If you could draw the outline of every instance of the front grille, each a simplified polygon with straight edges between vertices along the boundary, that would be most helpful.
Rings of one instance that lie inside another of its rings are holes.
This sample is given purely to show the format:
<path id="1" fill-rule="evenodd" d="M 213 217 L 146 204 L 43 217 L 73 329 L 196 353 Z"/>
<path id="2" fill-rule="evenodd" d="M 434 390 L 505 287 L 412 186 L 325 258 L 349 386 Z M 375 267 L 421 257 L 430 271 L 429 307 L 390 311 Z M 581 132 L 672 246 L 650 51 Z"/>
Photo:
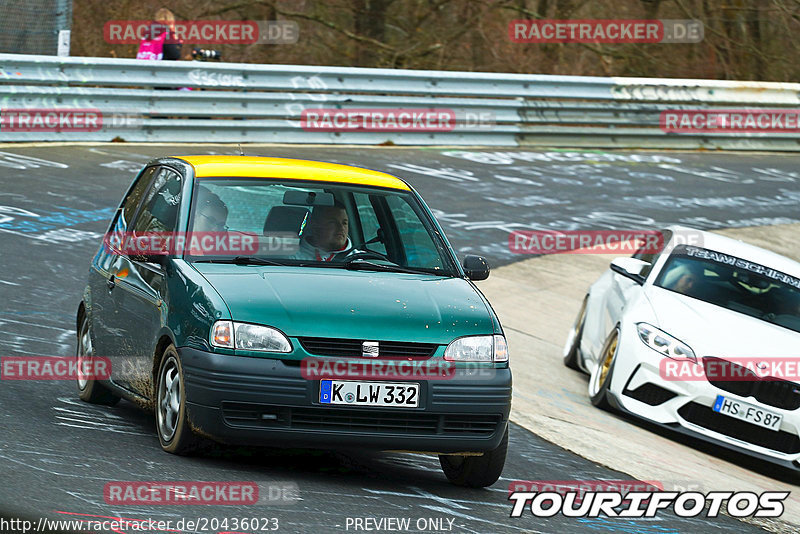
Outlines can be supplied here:
<path id="1" fill-rule="evenodd" d="M 744 380 L 720 380 L 708 378 L 709 383 L 725 391 L 744 397 L 752 397 L 764 404 L 786 410 L 795 410 L 800 408 L 800 386 L 792 382 L 768 377 L 760 378 L 745 367 L 729 361 L 714 357 L 704 357 L 703 361 L 706 377 L 710 375 L 719 374 L 719 369 L 724 368 L 726 376 L 743 376 Z M 711 364 L 715 364 L 714 368 L 710 369 Z"/>
<path id="2" fill-rule="evenodd" d="M 677 394 L 664 388 L 652 383 L 645 383 L 633 390 L 630 390 L 626 387 L 623 394 L 651 406 L 657 406 L 677 396 Z"/>
<path id="3" fill-rule="evenodd" d="M 790 454 L 800 452 L 800 438 L 795 434 L 783 431 L 773 431 L 715 412 L 710 408 L 691 401 L 678 410 L 679 415 L 687 421 L 712 431 L 749 443 L 779 452 Z"/>
<path id="4" fill-rule="evenodd" d="M 759 401 L 768 405 L 787 410 L 795 410 L 800 408 L 800 386 L 792 382 L 781 380 L 762 380 L 757 384 L 757 388 L 753 396 Z"/>
<path id="5" fill-rule="evenodd" d="M 340 432 L 356 432 L 411 435 L 453 435 L 479 437 L 489 437 L 497 430 L 501 416 L 489 414 L 440 414 L 421 412 L 401 412 L 313 407 L 303 408 L 241 403 L 224 402 L 222 407 L 224 420 L 227 424 L 237 427 L 276 428 L 306 430 L 328 430 Z"/>
<path id="6" fill-rule="evenodd" d="M 364 340 L 352 339 L 301 337 L 299 340 L 304 350 L 310 354 L 326 356 L 351 357 L 362 357 L 362 344 Z M 379 341 L 379 358 L 394 359 L 426 359 L 433 355 L 437 348 L 436 344 L 395 341 Z"/>

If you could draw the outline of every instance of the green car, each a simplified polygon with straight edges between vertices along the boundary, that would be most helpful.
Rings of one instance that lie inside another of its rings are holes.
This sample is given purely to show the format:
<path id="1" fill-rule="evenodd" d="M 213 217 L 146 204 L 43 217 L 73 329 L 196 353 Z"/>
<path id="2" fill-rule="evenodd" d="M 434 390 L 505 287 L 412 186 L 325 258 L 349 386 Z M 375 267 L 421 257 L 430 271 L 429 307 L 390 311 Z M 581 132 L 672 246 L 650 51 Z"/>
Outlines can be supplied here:
<path id="1" fill-rule="evenodd" d="M 111 370 L 107 376 L 79 376 L 78 393 L 83 401 L 112 405 L 122 397 L 154 411 L 160 443 L 165 451 L 184 455 L 206 438 L 224 443 L 317 448 L 356 448 L 437 453 L 446 477 L 455 484 L 477 487 L 489 486 L 498 480 L 506 458 L 512 381 L 505 338 L 496 314 L 472 281 L 485 279 L 490 272 L 484 258 L 468 255 L 460 265 L 439 224 L 418 194 L 404 181 L 391 175 L 350 166 L 301 160 L 237 156 L 166 157 L 147 163 L 129 188 L 93 261 L 77 316 L 78 360 L 107 359 Z"/>

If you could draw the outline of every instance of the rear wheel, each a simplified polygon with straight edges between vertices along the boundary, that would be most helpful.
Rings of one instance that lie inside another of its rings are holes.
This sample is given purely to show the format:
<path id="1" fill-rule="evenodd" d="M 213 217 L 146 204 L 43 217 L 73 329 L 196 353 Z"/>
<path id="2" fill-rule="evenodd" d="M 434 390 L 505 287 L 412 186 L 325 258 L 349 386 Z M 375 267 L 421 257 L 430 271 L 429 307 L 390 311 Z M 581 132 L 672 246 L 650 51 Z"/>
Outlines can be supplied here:
<path id="1" fill-rule="evenodd" d="M 597 407 L 606 410 L 612 409 L 609 399 L 609 389 L 618 350 L 619 334 L 619 328 L 615 328 L 605 341 L 600 358 L 591 374 L 589 385 L 589 392 L 592 404 Z"/>
<path id="2" fill-rule="evenodd" d="M 578 362 L 579 356 L 579 351 L 584 323 L 588 298 L 588 294 L 583 300 L 581 307 L 574 323 L 571 329 L 564 347 L 563 356 L 563 361 L 564 365 L 572 369 L 583 372 Z"/>
<path id="3" fill-rule="evenodd" d="M 508 426 L 506 426 L 504 436 L 498 447 L 479 456 L 443 455 L 439 455 L 440 464 L 444 473 L 450 482 L 456 485 L 471 487 L 486 487 L 492 485 L 498 480 L 502 472 L 507 454 L 508 442 Z"/>
<path id="4" fill-rule="evenodd" d="M 87 365 L 91 360 L 94 355 L 92 342 L 90 333 L 88 317 L 84 311 L 81 319 L 77 337 L 76 359 L 79 371 L 76 383 L 78 391 L 79 398 L 84 401 L 89 403 L 113 406 L 119 402 L 120 397 L 114 394 L 102 384 L 80 373 L 80 369 L 85 365 L 91 369 L 91 365 Z"/>
<path id="5" fill-rule="evenodd" d="M 188 454 L 196 448 L 199 440 L 192 432 L 189 425 L 186 410 L 186 399 L 183 372 L 179 356 L 174 346 L 170 344 L 166 349 L 160 363 L 157 384 L 157 401 L 155 405 L 157 429 L 161 445 L 164 451 L 180 455 Z"/>

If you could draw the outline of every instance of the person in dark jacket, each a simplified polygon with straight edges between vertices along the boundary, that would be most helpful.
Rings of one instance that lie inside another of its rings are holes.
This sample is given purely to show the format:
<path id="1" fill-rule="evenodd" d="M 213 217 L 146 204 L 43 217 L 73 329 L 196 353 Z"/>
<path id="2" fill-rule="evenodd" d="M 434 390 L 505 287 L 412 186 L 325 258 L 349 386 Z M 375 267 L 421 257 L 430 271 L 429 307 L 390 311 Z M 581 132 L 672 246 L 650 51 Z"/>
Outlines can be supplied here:
<path id="1" fill-rule="evenodd" d="M 180 60 L 183 42 L 176 37 L 175 26 L 175 16 L 168 8 L 160 8 L 156 13 L 154 18 L 156 22 L 167 27 L 167 34 L 164 42 L 163 51 L 163 60 Z"/>

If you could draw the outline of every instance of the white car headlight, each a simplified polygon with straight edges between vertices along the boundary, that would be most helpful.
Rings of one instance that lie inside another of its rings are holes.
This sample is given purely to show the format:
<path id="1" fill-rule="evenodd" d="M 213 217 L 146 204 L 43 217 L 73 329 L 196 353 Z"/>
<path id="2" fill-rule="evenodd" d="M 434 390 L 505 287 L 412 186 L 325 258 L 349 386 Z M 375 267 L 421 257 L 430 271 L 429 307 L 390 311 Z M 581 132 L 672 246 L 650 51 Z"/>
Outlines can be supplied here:
<path id="1" fill-rule="evenodd" d="M 212 346 L 224 348 L 233 348 L 245 350 L 286 353 L 292 352 L 292 347 L 288 338 L 277 329 L 267 326 L 235 322 L 224 320 L 215 322 L 212 328 L 211 341 Z"/>
<path id="2" fill-rule="evenodd" d="M 450 361 L 479 362 L 507 362 L 509 358 L 507 345 L 504 336 L 500 335 L 486 335 L 482 336 L 470 336 L 459 338 L 450 343 L 446 349 L 444 355 L 444 359 Z"/>
<path id="3" fill-rule="evenodd" d="M 663 355 L 673 359 L 683 360 L 688 359 L 697 363 L 697 359 L 691 347 L 663 331 L 647 323 L 642 322 L 636 324 L 638 335 L 644 344 Z"/>

